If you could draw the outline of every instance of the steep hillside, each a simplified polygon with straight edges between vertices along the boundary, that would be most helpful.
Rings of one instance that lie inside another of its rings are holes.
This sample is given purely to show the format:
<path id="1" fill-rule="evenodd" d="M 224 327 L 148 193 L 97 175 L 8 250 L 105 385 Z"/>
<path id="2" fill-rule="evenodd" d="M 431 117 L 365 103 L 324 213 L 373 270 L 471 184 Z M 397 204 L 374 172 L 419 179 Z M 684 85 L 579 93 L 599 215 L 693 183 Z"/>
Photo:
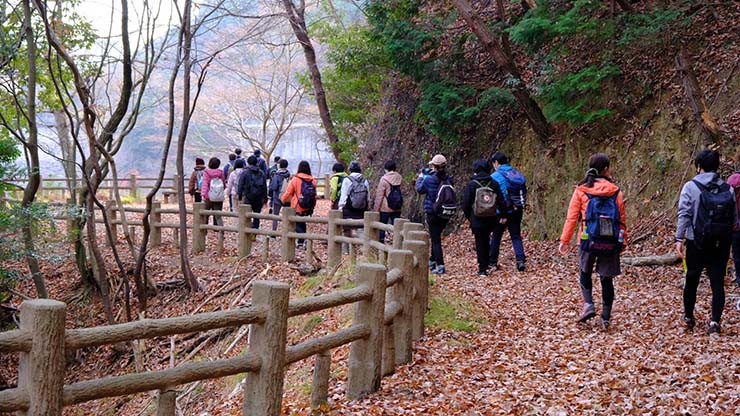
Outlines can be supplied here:
<path id="1" fill-rule="evenodd" d="M 640 223 L 643 233 L 649 232 L 658 220 L 672 215 L 680 183 L 694 173 L 689 162 L 694 150 L 706 145 L 687 101 L 681 78 L 676 70 L 675 56 L 683 45 L 694 61 L 693 68 L 710 112 L 722 129 L 722 136 L 715 144 L 727 158 L 724 170 L 729 171 L 732 157 L 740 148 L 740 73 L 737 69 L 739 52 L 738 34 L 734 27 L 740 19 L 740 7 L 730 4 L 712 7 L 672 4 L 657 12 L 640 3 L 631 15 L 613 18 L 607 7 L 593 9 L 592 19 L 616 27 L 598 42 L 587 36 L 567 36 L 541 43 L 535 51 L 528 45 L 518 45 L 513 52 L 525 79 L 532 87 L 550 120 L 558 118 L 558 113 L 547 109 L 554 101 L 542 91 L 558 86 L 594 63 L 607 62 L 615 68 L 614 73 L 594 83 L 587 77 L 576 79 L 560 105 L 579 108 L 581 116 L 601 112 L 588 122 L 573 119 L 554 122 L 555 134 L 544 143 L 537 139 L 520 110 L 511 105 L 491 105 L 482 108 L 472 124 L 443 135 L 431 133 L 435 126 L 421 107 L 428 98 L 428 91 L 423 91 L 426 81 L 396 71 L 393 78 L 385 82 L 381 101 L 376 110 L 379 121 L 371 131 L 360 153 L 373 168 L 374 176 L 380 175 L 384 160 L 400 160 L 402 172 L 410 189 L 417 172 L 434 153 L 441 152 L 447 155 L 459 184 L 470 175 L 469 168 L 474 159 L 488 156 L 498 149 L 507 152 L 530 180 L 531 212 L 526 216 L 530 238 L 556 238 L 572 185 L 583 176 L 590 153 L 601 151 L 612 155 L 616 178 L 627 197 L 630 223 Z M 418 13 L 421 20 L 433 16 L 447 16 L 447 22 L 433 49 L 437 61 L 458 63 L 444 67 L 442 78 L 479 92 L 505 87 L 505 81 L 478 42 L 448 4 L 421 2 Z M 523 18 L 518 5 L 510 7 L 512 25 L 532 15 L 532 10 Z M 485 21 L 495 21 L 495 4 L 479 10 Z M 418 217 L 420 204 L 414 200 L 409 207 L 411 217 Z M 654 19 L 642 26 L 630 22 L 649 18 Z M 655 23 L 659 18 L 670 19 L 670 24 Z M 471 98 L 480 101 L 482 93 Z M 591 83 L 588 89 L 579 87 Z"/>

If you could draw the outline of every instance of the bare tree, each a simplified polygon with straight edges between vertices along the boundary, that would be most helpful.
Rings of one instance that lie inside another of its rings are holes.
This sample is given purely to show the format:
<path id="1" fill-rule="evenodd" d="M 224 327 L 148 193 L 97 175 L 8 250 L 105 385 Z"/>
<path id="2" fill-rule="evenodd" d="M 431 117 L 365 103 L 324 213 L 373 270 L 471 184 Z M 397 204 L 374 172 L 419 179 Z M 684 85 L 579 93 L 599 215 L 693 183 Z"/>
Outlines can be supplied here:
<path id="1" fill-rule="evenodd" d="M 508 38 L 506 32 L 502 32 L 502 39 L 497 39 L 479 15 L 472 7 L 468 0 L 453 0 L 457 10 L 476 35 L 483 46 L 503 72 L 510 78 L 507 83 L 515 98 L 525 113 L 534 131 L 543 142 L 552 134 L 552 129 L 538 104 L 530 95 L 526 85 L 521 78 L 521 74 L 514 60 L 508 44 Z M 497 5 L 500 18 L 504 20 L 503 4 L 498 0 Z"/>
<path id="2" fill-rule="evenodd" d="M 210 94 L 202 117 L 222 128 L 214 130 L 231 146 L 258 148 L 264 151 L 267 160 L 271 160 L 277 146 L 296 121 L 305 111 L 305 90 L 296 77 L 301 66 L 297 59 L 297 44 L 288 42 L 273 42 L 263 41 L 248 48 L 236 48 L 219 60 L 223 75 L 232 82 L 225 83 L 222 90 Z M 237 55 L 246 56 L 239 59 Z"/>
<path id="3" fill-rule="evenodd" d="M 308 33 L 305 17 L 306 5 L 305 0 L 298 0 L 297 3 L 293 0 L 282 0 L 285 11 L 296 38 L 303 48 L 305 58 L 308 66 L 314 94 L 322 124 L 326 133 L 329 145 L 336 159 L 342 161 L 340 156 L 339 139 L 334 127 L 328 105 L 318 64 L 315 50 Z"/>

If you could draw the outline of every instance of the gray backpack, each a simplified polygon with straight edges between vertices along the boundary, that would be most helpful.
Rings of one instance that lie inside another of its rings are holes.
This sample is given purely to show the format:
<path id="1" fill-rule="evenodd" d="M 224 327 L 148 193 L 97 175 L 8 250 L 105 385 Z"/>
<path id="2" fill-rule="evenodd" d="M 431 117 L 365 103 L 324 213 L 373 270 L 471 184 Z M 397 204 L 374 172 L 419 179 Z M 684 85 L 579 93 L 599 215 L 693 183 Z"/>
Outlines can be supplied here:
<path id="1" fill-rule="evenodd" d="M 355 177 L 351 175 L 347 177 L 351 182 L 348 195 L 348 204 L 350 209 L 357 210 L 368 210 L 368 198 L 369 190 L 365 183 L 364 176 Z"/>
<path id="2" fill-rule="evenodd" d="M 497 196 L 493 189 L 489 187 L 490 183 L 484 185 L 479 182 L 474 180 L 475 183 L 479 186 L 475 193 L 475 198 L 473 204 L 473 214 L 477 217 L 495 217 L 497 214 L 496 201 L 497 203 Z"/>

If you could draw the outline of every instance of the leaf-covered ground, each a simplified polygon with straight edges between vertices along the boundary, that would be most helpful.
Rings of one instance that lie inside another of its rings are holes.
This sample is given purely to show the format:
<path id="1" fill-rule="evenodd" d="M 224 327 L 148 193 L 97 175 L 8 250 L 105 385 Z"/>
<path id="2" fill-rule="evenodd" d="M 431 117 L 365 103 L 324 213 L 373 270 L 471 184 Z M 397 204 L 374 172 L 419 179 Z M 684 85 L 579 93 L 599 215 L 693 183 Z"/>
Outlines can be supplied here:
<path id="1" fill-rule="evenodd" d="M 329 406 L 312 413 L 338 415 L 615 414 L 715 414 L 740 415 L 740 311 L 735 309 L 740 292 L 727 278 L 728 299 L 721 337 L 712 338 L 703 333 L 709 313 L 710 292 L 706 281 L 700 286 L 697 316 L 700 322 L 695 333 L 687 333 L 680 322 L 682 267 L 628 268 L 616 281 L 617 298 L 610 331 L 603 334 L 597 319 L 585 325 L 574 322 L 581 307 L 575 254 L 564 257 L 556 253 L 555 243 L 527 242 L 528 271 L 516 272 L 509 242 L 505 241 L 500 270 L 487 278 L 477 277 L 472 237 L 465 227 L 443 240 L 449 273 L 432 279 L 428 334 L 415 345 L 414 361 L 383 380 L 381 391 L 355 403 L 344 399 L 348 347 L 333 351 Z M 225 256 L 215 255 L 215 236 L 209 236 L 209 250 L 193 259 L 194 268 L 207 290 L 190 298 L 183 287 L 165 288 L 151 302 L 148 317 L 186 315 L 199 307 L 205 312 L 247 303 L 251 297 L 241 287 L 252 278 L 274 278 L 292 283 L 292 297 L 308 296 L 352 285 L 351 270 L 346 266 L 332 276 L 302 276 L 292 266 L 271 255 L 271 267 L 264 268 L 258 255 L 243 262 L 234 262 L 235 246 L 228 238 Z M 179 408 L 187 415 L 240 415 L 242 398 L 239 376 L 182 386 Z M 131 351 L 102 347 L 78 352 L 69 362 L 67 382 L 134 372 L 136 368 Z M 175 339 L 175 363 L 232 357 L 243 352 L 247 341 L 236 331 L 215 337 L 193 353 L 203 339 L 183 336 Z M 289 342 L 295 343 L 347 326 L 351 320 L 351 308 L 345 307 L 290 320 Z M 65 415 L 104 414 L 153 415 L 153 393 L 97 401 L 67 408 Z M 312 414 L 309 404 L 312 359 L 291 366 L 287 371 L 283 414 L 290 415 Z M 60 266 L 44 265 L 54 297 L 64 299 L 74 292 L 74 268 L 67 262 Z M 152 252 L 151 274 L 160 283 L 177 277 L 176 250 L 169 245 Z M 171 339 L 148 340 L 143 346 L 145 369 L 152 370 L 170 367 Z M 70 304 L 68 328 L 104 324 L 99 302 Z M 630 248 L 633 253 L 660 253 L 670 248 L 668 241 L 654 238 L 647 245 Z M 15 357 L 0 357 L 0 375 L 11 385 L 15 384 Z M 658 228 L 655 236 L 670 235 L 665 229 Z M 25 284 L 18 288 L 32 294 L 31 287 Z M 316 246 L 320 258 L 324 258 L 323 246 Z M 599 286 L 595 281 L 596 299 L 600 299 Z M 231 292 L 212 297 L 218 290 Z"/>

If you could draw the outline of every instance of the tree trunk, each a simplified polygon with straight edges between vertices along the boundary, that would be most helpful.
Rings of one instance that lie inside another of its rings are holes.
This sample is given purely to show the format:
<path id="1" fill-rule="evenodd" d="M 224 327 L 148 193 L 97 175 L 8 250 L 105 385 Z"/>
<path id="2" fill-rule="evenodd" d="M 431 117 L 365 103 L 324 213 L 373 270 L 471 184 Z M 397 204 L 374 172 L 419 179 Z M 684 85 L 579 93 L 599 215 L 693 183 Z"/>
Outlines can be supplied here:
<path id="1" fill-rule="evenodd" d="M 677 263 L 681 261 L 681 258 L 675 253 L 670 253 L 663 255 L 657 255 L 641 257 L 627 257 L 620 259 L 623 264 L 634 266 L 649 266 L 668 265 L 672 265 Z"/>
<path id="2" fill-rule="evenodd" d="M 192 35 L 191 28 L 191 18 L 192 0 L 185 0 L 180 41 L 183 45 L 183 78 L 182 119 L 178 135 L 176 167 L 179 178 L 185 178 L 184 167 L 184 155 L 185 145 L 191 112 L 190 105 L 190 94 L 192 65 L 191 58 Z M 187 209 L 185 195 L 184 180 L 177 184 L 178 188 L 179 218 L 180 223 L 179 232 L 180 243 L 179 245 L 181 268 L 184 277 L 192 293 L 200 290 L 200 285 L 191 268 L 189 258 L 187 232 Z"/>
<path id="3" fill-rule="evenodd" d="M 36 194 L 40 185 L 40 179 L 38 145 L 38 130 L 36 120 L 36 52 L 35 41 L 31 21 L 31 9 L 30 0 L 23 0 L 24 24 L 26 28 L 25 36 L 27 45 L 28 73 L 29 78 L 28 82 L 26 115 L 28 124 L 28 135 L 26 147 L 29 161 L 28 172 L 29 179 L 24 191 L 22 201 L 22 209 L 23 225 L 22 230 L 26 260 L 39 297 L 44 298 L 49 297 L 41 271 L 33 238 L 33 217 L 30 209 L 35 200 Z"/>
<path id="4" fill-rule="evenodd" d="M 552 133 L 552 129 L 539 106 L 530 95 L 511 54 L 504 48 L 504 41 L 498 42 L 488 27 L 474 10 L 467 0 L 454 0 L 455 5 L 460 14 L 467 23 L 496 63 L 511 79 L 508 83 L 515 98 L 524 111 L 533 129 L 543 143 Z"/>
<path id="5" fill-rule="evenodd" d="M 714 119 L 711 115 L 704 99 L 697 79 L 692 69 L 692 62 L 685 48 L 682 48 L 675 58 L 677 70 L 682 80 L 684 90 L 695 119 L 701 130 L 706 146 L 715 143 L 721 138 L 721 133 L 719 127 Z"/>
<path id="6" fill-rule="evenodd" d="M 295 36 L 303 48 L 305 58 L 308 66 L 314 92 L 322 124 L 326 132 L 329 145 L 336 159 L 344 164 L 340 157 L 339 138 L 334 128 L 324 89 L 320 71 L 317 62 L 315 50 L 309 37 L 305 20 L 305 11 L 302 7 L 298 8 L 294 5 L 292 0 L 283 0 L 283 4 Z"/>

